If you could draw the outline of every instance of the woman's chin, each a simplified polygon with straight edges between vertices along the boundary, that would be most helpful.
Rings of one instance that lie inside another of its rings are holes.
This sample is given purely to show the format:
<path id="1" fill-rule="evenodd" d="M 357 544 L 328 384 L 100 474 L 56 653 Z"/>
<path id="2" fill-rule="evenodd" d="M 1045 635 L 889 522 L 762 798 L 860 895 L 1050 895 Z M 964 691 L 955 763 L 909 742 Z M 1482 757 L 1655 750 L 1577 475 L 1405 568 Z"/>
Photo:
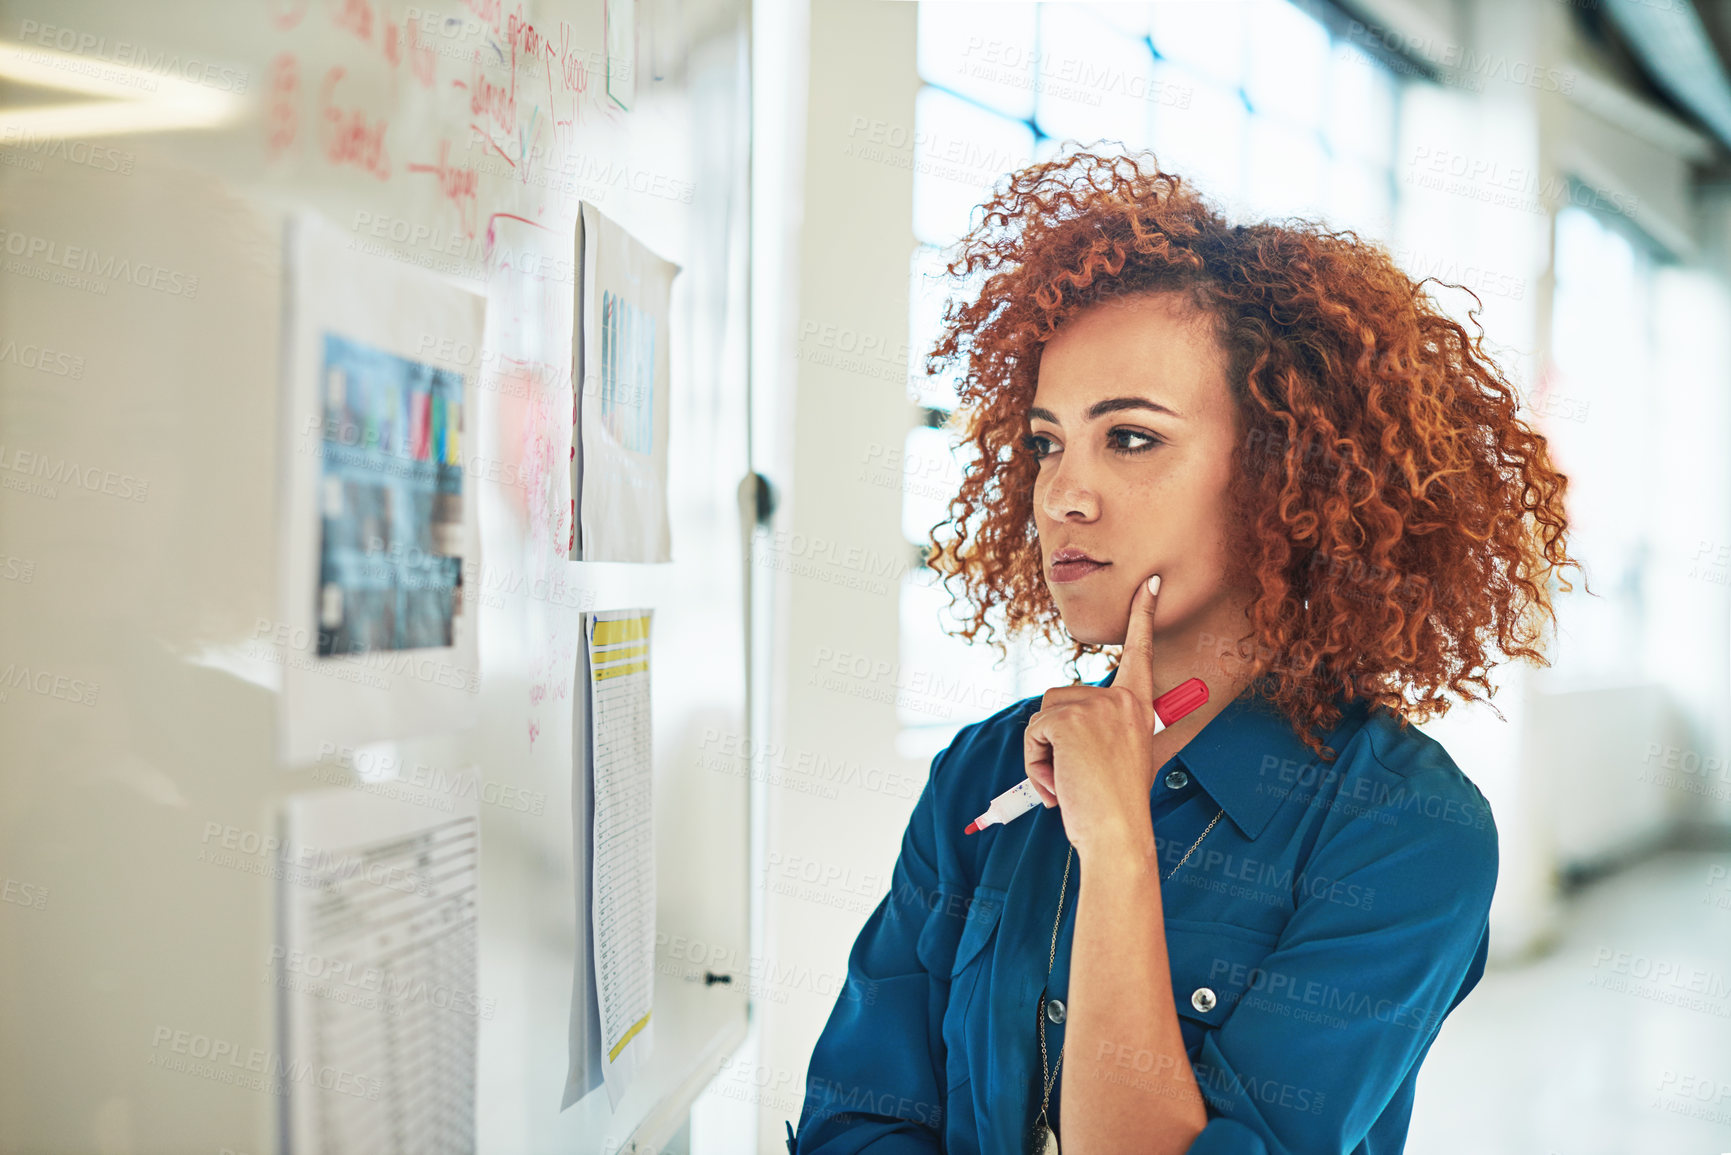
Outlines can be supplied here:
<path id="1" fill-rule="evenodd" d="M 1094 615 L 1082 614 L 1063 615 L 1064 627 L 1072 639 L 1080 644 L 1113 646 L 1123 644 L 1125 637 L 1126 622 L 1112 623 L 1104 621 Z"/>

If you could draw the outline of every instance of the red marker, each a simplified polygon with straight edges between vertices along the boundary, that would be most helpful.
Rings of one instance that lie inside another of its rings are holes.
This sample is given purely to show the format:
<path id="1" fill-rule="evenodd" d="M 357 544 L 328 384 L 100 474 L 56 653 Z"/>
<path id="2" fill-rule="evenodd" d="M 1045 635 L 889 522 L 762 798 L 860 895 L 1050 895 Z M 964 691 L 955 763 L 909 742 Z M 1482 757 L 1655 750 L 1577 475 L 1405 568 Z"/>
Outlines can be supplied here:
<path id="1" fill-rule="evenodd" d="M 1043 802 L 1030 779 L 1025 778 L 1022 782 L 994 798 L 985 812 L 968 825 L 963 833 L 971 834 L 987 826 L 1006 823 Z M 1158 734 L 1183 718 L 1208 701 L 1207 685 L 1199 678 L 1193 677 L 1159 697 L 1153 703 L 1156 720 L 1153 733 Z"/>

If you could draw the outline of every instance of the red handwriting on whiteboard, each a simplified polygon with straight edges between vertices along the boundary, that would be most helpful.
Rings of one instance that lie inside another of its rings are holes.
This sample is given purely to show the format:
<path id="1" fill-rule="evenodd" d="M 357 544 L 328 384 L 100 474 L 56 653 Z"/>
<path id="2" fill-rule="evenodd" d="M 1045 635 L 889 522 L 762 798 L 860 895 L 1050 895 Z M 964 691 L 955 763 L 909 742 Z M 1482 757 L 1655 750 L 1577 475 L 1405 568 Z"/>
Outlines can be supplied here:
<path id="1" fill-rule="evenodd" d="M 560 70 L 564 86 L 568 92 L 580 94 L 588 88 L 588 75 L 579 52 L 573 49 L 570 43 L 572 28 L 567 22 L 561 22 Z"/>
<path id="2" fill-rule="evenodd" d="M 334 164 L 352 164 L 380 180 L 389 179 L 392 165 L 384 141 L 388 123 L 382 118 L 370 123 L 365 111 L 358 109 L 345 110 L 334 102 L 335 88 L 347 72 L 342 66 L 334 66 L 327 73 L 321 86 L 319 108 L 322 142 L 326 157 Z"/>
<path id="3" fill-rule="evenodd" d="M 483 121 L 511 135 L 516 131 L 516 103 L 513 89 L 494 84 L 485 78 L 478 53 L 474 61 L 469 87 L 471 112 Z"/>
<path id="4" fill-rule="evenodd" d="M 471 139 L 469 147 L 473 148 L 477 143 L 484 143 L 492 148 L 506 163 L 515 169 L 516 163 L 479 125 L 471 124 Z"/>
<path id="5" fill-rule="evenodd" d="M 266 125 L 268 150 L 272 158 L 279 156 L 295 142 L 298 132 L 300 87 L 298 61 L 294 55 L 284 51 L 271 61 L 268 83 L 269 91 Z"/>
<path id="6" fill-rule="evenodd" d="M 522 15 L 520 3 L 508 18 L 507 28 L 514 82 L 522 59 L 529 58 L 539 60 L 545 71 L 549 113 L 557 135 L 558 125 L 573 125 L 579 112 L 581 95 L 589 88 L 589 72 L 584 63 L 584 53 L 572 44 L 572 28 L 569 22 L 560 21 L 557 39 L 540 31 Z M 563 117 L 555 93 L 555 84 L 573 96 L 570 120 Z"/>
<path id="7" fill-rule="evenodd" d="M 380 6 L 380 38 L 384 56 L 394 71 L 407 54 L 413 76 L 425 87 L 433 86 L 436 54 L 431 45 L 423 41 L 419 23 L 428 15 L 411 6 L 407 17 L 401 22 L 396 21 L 388 2 Z"/>
<path id="8" fill-rule="evenodd" d="M 339 27 L 354 33 L 361 40 L 370 42 L 372 38 L 374 15 L 369 0 L 332 0 L 336 8 L 332 21 Z"/>
<path id="9" fill-rule="evenodd" d="M 501 22 L 501 0 L 466 0 L 467 7 L 475 16 L 486 23 L 496 32 L 500 30 Z"/>
<path id="10" fill-rule="evenodd" d="M 408 164 L 408 171 L 415 173 L 431 173 L 436 175 L 441 194 L 456 207 L 466 235 L 473 238 L 477 228 L 476 205 L 478 174 L 474 167 L 449 164 L 450 142 L 441 139 L 437 164 Z"/>
<path id="11" fill-rule="evenodd" d="M 412 74 L 425 87 L 430 87 L 434 84 L 436 56 L 433 46 L 422 41 L 417 20 L 411 15 L 406 24 L 406 46 Z"/>
<path id="12" fill-rule="evenodd" d="M 519 54 L 526 56 L 541 57 L 547 54 L 549 46 L 545 38 L 530 22 L 523 18 L 520 5 L 508 18 L 508 38 L 514 59 Z"/>
<path id="13" fill-rule="evenodd" d="M 306 15 L 308 0 L 267 0 L 268 17 L 280 29 L 286 30 L 295 26 Z"/>

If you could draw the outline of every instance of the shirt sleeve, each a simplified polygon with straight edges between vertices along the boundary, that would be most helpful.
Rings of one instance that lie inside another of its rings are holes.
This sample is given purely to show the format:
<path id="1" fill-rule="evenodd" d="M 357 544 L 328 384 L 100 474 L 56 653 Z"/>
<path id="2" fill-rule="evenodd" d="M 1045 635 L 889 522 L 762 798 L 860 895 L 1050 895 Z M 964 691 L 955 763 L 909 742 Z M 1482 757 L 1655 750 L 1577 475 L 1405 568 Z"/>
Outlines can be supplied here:
<path id="1" fill-rule="evenodd" d="M 945 1064 L 942 1023 L 948 996 L 948 968 L 935 977 L 929 967 L 940 960 L 942 934 L 923 934 L 930 918 L 939 918 L 953 905 L 938 876 L 935 825 L 935 781 L 955 742 L 934 760 L 929 778 L 915 805 L 892 875 L 891 889 L 868 918 L 849 953 L 846 982 L 813 1051 L 806 1079 L 805 1099 L 797 1135 L 788 1139 L 789 1155 L 940 1155 L 944 1108 L 941 1077 Z"/>
<path id="2" fill-rule="evenodd" d="M 1363 1140 L 1434 1040 L 1442 1021 L 1482 971 L 1490 905 L 1498 868 L 1497 835 L 1489 807 L 1474 785 L 1452 767 L 1430 768 L 1394 782 L 1384 798 L 1329 826 L 1294 887 L 1302 896 L 1273 951 L 1247 976 L 1237 1006 L 1219 1028 L 1206 1033 L 1193 1069 L 1207 1102 L 1209 1122 L 1188 1149 L 1188 1155 L 1282 1155 L 1351 1151 Z"/>

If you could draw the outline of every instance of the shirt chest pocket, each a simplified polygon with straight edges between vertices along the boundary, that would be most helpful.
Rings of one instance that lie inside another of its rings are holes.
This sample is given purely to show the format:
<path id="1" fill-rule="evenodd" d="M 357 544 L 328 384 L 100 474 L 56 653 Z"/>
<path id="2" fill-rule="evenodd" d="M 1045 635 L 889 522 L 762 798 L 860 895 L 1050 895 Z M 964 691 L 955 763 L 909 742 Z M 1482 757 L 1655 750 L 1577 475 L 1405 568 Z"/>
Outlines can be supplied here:
<path id="1" fill-rule="evenodd" d="M 1259 966 L 1273 949 L 1276 940 L 1234 925 L 1168 920 L 1166 930 L 1175 1004 L 1187 1051 L 1194 1060 L 1206 1031 L 1221 1027 L 1247 995 L 1263 983 Z"/>
<path id="2" fill-rule="evenodd" d="M 983 885 L 976 888 L 969 902 L 951 971 L 952 980 L 968 968 L 993 938 L 1004 908 L 1006 892 L 997 888 Z"/>
<path id="3" fill-rule="evenodd" d="M 949 975 L 949 999 L 942 1023 L 947 1053 L 947 1089 L 953 1089 L 969 1078 L 969 1038 L 984 1039 L 983 1017 L 991 986 L 991 950 L 1005 905 L 1006 891 L 995 887 L 981 886 L 976 888 L 969 901 Z"/>

